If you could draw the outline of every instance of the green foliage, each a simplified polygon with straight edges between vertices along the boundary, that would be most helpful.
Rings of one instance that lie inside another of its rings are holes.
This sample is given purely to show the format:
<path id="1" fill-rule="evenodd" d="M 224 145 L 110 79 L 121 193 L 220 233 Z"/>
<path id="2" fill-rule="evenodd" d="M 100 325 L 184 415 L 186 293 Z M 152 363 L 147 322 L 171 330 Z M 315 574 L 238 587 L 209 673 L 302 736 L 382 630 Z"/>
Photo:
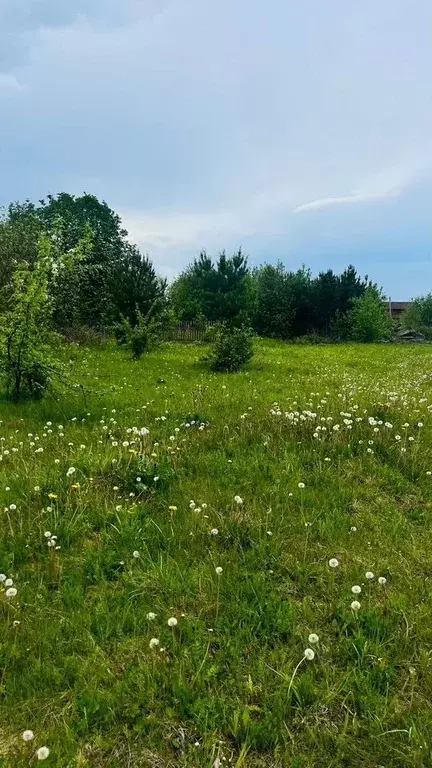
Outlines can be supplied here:
<path id="1" fill-rule="evenodd" d="M 277 266 L 265 265 L 253 271 L 254 294 L 255 300 L 253 319 L 254 328 L 259 334 L 284 339 L 301 337 L 307 334 L 315 333 L 321 336 L 339 334 L 342 330 L 341 319 L 351 306 L 351 300 L 362 295 L 369 284 L 367 277 L 363 280 L 358 276 L 354 267 L 350 266 L 340 275 L 335 275 L 331 269 L 313 278 L 309 270 L 304 267 L 296 272 L 288 272 L 282 264 L 278 262 Z"/>
<path id="2" fill-rule="evenodd" d="M 377 289 L 370 286 L 360 298 L 353 299 L 353 307 L 349 314 L 350 336 L 354 341 L 370 343 L 388 339 L 391 335 L 393 324 L 388 310 L 388 306 Z"/>
<path id="3" fill-rule="evenodd" d="M 215 371 L 235 372 L 243 369 L 251 359 L 253 355 L 253 337 L 250 329 L 246 327 L 236 327 L 222 326 L 219 330 L 211 357 L 211 368 Z"/>
<path id="4" fill-rule="evenodd" d="M 47 238 L 41 238 L 36 264 L 31 268 L 25 261 L 16 267 L 13 277 L 12 287 L 6 299 L 7 309 L 0 318 L 0 369 L 5 376 L 7 389 L 13 400 L 17 401 L 26 396 L 36 399 L 42 397 L 52 378 L 60 369 L 54 355 L 54 349 L 57 339 L 52 329 L 52 305 L 48 293 L 48 275 L 52 265 L 52 247 Z"/>
<path id="5" fill-rule="evenodd" d="M 265 265 L 254 271 L 253 280 L 256 287 L 256 306 L 254 316 L 254 329 L 261 335 L 277 338 L 289 338 L 296 309 L 293 291 L 290 289 L 289 276 L 282 264 L 278 262 L 277 266 Z"/>
<path id="6" fill-rule="evenodd" d="M 246 259 L 241 249 L 229 259 L 223 250 L 219 255 L 215 264 L 204 250 L 200 255 L 174 282 L 170 289 L 170 299 L 176 316 L 179 322 L 195 320 L 201 317 L 208 321 L 232 321 L 241 313 L 248 315 L 250 308 L 250 293 L 249 272 Z"/>
<path id="7" fill-rule="evenodd" d="M 432 292 L 422 297 L 417 297 L 411 304 L 403 314 L 401 320 L 402 326 L 406 329 L 411 329 L 422 332 L 426 328 L 432 328 Z"/>
<path id="8" fill-rule="evenodd" d="M 158 311 L 157 300 L 150 308 L 145 317 L 137 308 L 136 313 L 136 322 L 133 326 L 128 317 L 123 319 L 113 328 L 118 345 L 127 348 L 131 353 L 133 359 L 137 360 L 146 352 L 150 351 L 156 347 L 159 341 L 163 322 Z"/>
<path id="9" fill-rule="evenodd" d="M 23 262 L 33 266 L 36 257 L 39 238 L 43 232 L 49 238 L 53 249 L 53 268 L 49 283 L 49 293 L 54 302 L 53 315 L 55 326 L 69 335 L 83 326 L 101 329 L 119 321 L 121 317 L 128 317 L 133 326 L 137 323 L 137 309 L 145 315 L 157 299 L 159 306 L 165 303 L 166 282 L 157 276 L 149 259 L 127 241 L 127 232 L 121 226 L 121 219 L 104 201 L 100 201 L 93 195 L 85 194 L 78 197 L 65 193 L 49 197 L 36 205 L 29 202 L 11 205 L 0 223 L 0 287 L 5 288 L 10 281 L 14 267 Z"/>

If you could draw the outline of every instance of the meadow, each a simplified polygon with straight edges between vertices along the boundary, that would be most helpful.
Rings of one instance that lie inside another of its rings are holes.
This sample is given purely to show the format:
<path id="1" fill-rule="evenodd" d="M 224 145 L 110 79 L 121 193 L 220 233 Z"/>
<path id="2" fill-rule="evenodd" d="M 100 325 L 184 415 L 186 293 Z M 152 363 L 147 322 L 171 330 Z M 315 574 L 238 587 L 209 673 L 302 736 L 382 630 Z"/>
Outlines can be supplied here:
<path id="1" fill-rule="evenodd" d="M 69 346 L 63 351 L 72 375 L 83 387 L 36 403 L 0 404 L 0 505 L 2 512 L 0 559 L 0 765 L 10 768 L 43 764 L 60 768 L 283 768 L 419 768 L 432 765 L 432 350 L 429 346 L 351 345 L 308 347 L 260 341 L 248 370 L 239 374 L 210 374 L 203 363 L 201 345 L 168 344 L 135 362 L 115 348 Z"/>

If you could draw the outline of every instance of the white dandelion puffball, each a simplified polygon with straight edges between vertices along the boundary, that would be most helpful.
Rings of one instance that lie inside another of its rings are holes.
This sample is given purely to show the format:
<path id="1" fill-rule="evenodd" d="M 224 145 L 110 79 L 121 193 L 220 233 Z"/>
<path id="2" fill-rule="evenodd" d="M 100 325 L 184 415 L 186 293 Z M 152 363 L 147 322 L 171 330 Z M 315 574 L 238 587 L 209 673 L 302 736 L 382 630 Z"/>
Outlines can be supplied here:
<path id="1" fill-rule="evenodd" d="M 34 738 L 34 734 L 32 730 L 25 730 L 22 734 L 22 738 L 25 742 L 29 742 L 30 741 Z"/>
<path id="2" fill-rule="evenodd" d="M 241 505 L 243 504 L 243 500 L 239 495 L 235 495 L 237 496 L 234 496 L 234 500 L 237 505 Z"/>
<path id="3" fill-rule="evenodd" d="M 378 583 L 383 586 L 386 584 L 387 580 L 385 577 L 382 576 L 378 578 Z"/>
<path id="4" fill-rule="evenodd" d="M 14 587 L 10 587 L 6 592 L 6 597 L 11 598 L 15 597 L 17 594 L 17 589 Z"/>
<path id="5" fill-rule="evenodd" d="M 50 531 L 45 531 L 44 536 L 45 538 L 50 539 L 52 534 L 51 533 Z"/>
<path id="6" fill-rule="evenodd" d="M 159 646 L 160 642 L 161 641 L 157 638 L 151 638 L 149 645 L 150 649 L 154 649 Z"/>
<path id="7" fill-rule="evenodd" d="M 314 659 L 315 655 L 315 653 L 313 649 L 311 648 L 306 648 L 304 652 L 304 656 L 307 660 L 311 661 Z"/>
<path id="8" fill-rule="evenodd" d="M 331 558 L 328 563 L 331 568 L 335 568 L 339 566 L 339 561 L 335 558 Z"/>
<path id="9" fill-rule="evenodd" d="M 11 504 L 9 508 L 11 512 L 12 511 L 15 511 L 17 508 L 15 504 Z"/>
<path id="10" fill-rule="evenodd" d="M 361 592 L 361 587 L 358 585 L 354 585 L 351 589 L 352 593 L 355 594 L 360 594 Z"/>
<path id="11" fill-rule="evenodd" d="M 50 753 L 49 747 L 43 746 L 38 749 L 36 753 L 38 761 L 39 760 L 43 760 L 47 759 Z"/>
<path id="12" fill-rule="evenodd" d="M 319 637 L 317 634 L 313 633 L 312 633 L 308 635 L 308 640 L 310 644 L 317 644 L 319 641 Z"/>
<path id="13" fill-rule="evenodd" d="M 370 571 L 367 571 L 365 575 L 365 577 L 369 580 L 375 579 L 374 578 L 374 573 Z"/>
<path id="14" fill-rule="evenodd" d="M 2 573 L 0 573 L 0 583 L 1 583 L 5 582 L 7 578 L 6 574 Z"/>
<path id="15" fill-rule="evenodd" d="M 170 617 L 167 622 L 169 627 L 173 628 L 178 625 L 178 620 L 174 617 Z"/>
<path id="16" fill-rule="evenodd" d="M 303 482 L 299 482 L 298 484 L 298 488 L 300 489 L 304 489 L 305 488 L 305 484 Z"/>
<path id="17" fill-rule="evenodd" d="M 218 576 L 221 575 L 223 571 L 222 567 L 219 566 L 215 568 L 215 571 Z"/>
<path id="18" fill-rule="evenodd" d="M 133 556 L 135 559 L 140 557 L 140 555 L 139 551 L 135 550 L 133 553 Z"/>
<path id="19" fill-rule="evenodd" d="M 352 601 L 350 606 L 353 611 L 358 611 L 360 608 L 361 606 L 359 601 L 355 600 L 353 601 Z"/>
<path id="20" fill-rule="evenodd" d="M 6 587 L 10 587 L 13 586 L 13 580 L 11 578 L 7 578 L 4 583 Z"/>
<path id="21" fill-rule="evenodd" d="M 71 476 L 76 472 L 76 468 L 74 467 L 69 467 L 66 474 L 69 478 Z"/>
<path id="22" fill-rule="evenodd" d="M 217 528 L 212 528 L 210 532 L 212 536 L 217 536 L 219 532 Z"/>
<path id="23" fill-rule="evenodd" d="M 156 614 L 153 612 L 148 612 L 146 616 L 149 621 L 155 620 L 156 618 Z"/>

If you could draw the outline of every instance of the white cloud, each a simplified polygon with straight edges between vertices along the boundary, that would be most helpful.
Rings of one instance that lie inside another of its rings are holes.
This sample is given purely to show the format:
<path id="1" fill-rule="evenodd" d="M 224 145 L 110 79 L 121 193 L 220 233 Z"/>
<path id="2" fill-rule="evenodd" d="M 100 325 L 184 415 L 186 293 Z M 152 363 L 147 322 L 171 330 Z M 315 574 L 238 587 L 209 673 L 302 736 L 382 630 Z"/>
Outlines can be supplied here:
<path id="1" fill-rule="evenodd" d="M 11 91 L 19 91 L 23 89 L 23 87 L 14 75 L 5 73 L 0 73 L 0 91 L 4 90 L 6 91 L 10 90 Z"/>
<path id="2" fill-rule="evenodd" d="M 159 249 L 163 250 L 200 243 L 201 238 L 203 247 L 210 232 L 214 236 L 224 232 L 236 229 L 237 222 L 234 215 L 216 212 L 212 214 L 172 213 L 148 215 L 144 213 L 130 212 L 121 213 L 122 222 L 129 233 L 131 241 L 136 243 L 143 249 Z"/>
<path id="3" fill-rule="evenodd" d="M 400 191 L 396 191 L 394 192 L 390 192 L 378 194 L 353 194 L 345 196 L 321 198 L 299 206 L 294 209 L 294 213 L 297 213 L 312 210 L 316 210 L 340 205 L 364 203 L 378 201 L 390 197 L 396 196 Z"/>
<path id="4" fill-rule="evenodd" d="M 342 205 L 369 203 L 377 202 L 396 197 L 425 175 L 429 175 L 432 165 L 431 150 L 426 147 L 411 154 L 395 164 L 370 174 L 357 188 L 352 190 L 348 195 L 321 197 L 296 207 L 293 212 L 297 213 L 312 210 L 317 210 Z"/>

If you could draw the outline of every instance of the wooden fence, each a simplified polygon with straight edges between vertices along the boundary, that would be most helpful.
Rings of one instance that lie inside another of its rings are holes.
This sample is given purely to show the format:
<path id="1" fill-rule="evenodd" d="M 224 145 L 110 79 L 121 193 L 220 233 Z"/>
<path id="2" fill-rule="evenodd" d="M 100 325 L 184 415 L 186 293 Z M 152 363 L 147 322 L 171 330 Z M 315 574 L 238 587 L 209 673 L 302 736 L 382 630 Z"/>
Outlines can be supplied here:
<path id="1" fill-rule="evenodd" d="M 208 323 L 204 326 L 197 326 L 192 322 L 186 322 L 174 327 L 169 328 L 164 331 L 162 336 L 165 341 L 170 341 L 191 342 L 211 340 L 213 333 L 216 328 L 216 323 Z"/>

